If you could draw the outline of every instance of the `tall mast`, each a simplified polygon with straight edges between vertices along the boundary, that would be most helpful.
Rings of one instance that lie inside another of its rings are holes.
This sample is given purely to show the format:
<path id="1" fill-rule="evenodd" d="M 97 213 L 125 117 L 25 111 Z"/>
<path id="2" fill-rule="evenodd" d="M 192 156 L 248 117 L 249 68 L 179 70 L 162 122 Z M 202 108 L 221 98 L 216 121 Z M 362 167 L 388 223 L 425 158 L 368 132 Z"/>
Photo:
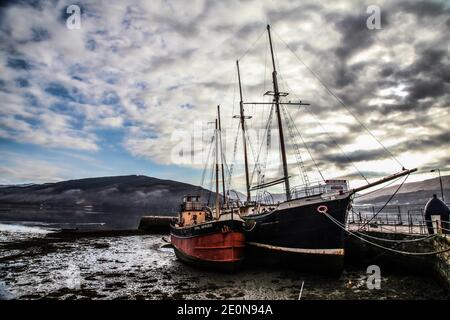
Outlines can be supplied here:
<path id="1" fill-rule="evenodd" d="M 222 182 L 223 202 L 223 206 L 226 207 L 227 207 L 228 203 L 227 202 L 225 185 L 224 170 L 224 165 L 223 146 L 222 137 L 221 124 L 220 109 L 220 105 L 217 106 L 218 120 L 218 127 L 220 139 L 220 144 L 221 164 L 221 170 Z"/>
<path id="2" fill-rule="evenodd" d="M 238 60 L 236 61 L 238 76 L 239 87 L 240 97 L 240 120 L 242 132 L 243 141 L 244 157 L 245 168 L 246 186 L 246 201 L 249 202 L 251 201 L 250 188 L 249 174 L 248 167 L 247 146 L 246 141 L 245 124 L 245 120 L 243 102 L 243 98 L 241 80 L 240 75 L 239 62 Z"/>
<path id="3" fill-rule="evenodd" d="M 215 202 L 216 210 L 216 218 L 219 219 L 220 213 L 220 207 L 219 188 L 219 157 L 218 138 L 218 121 L 216 118 L 215 123 L 215 141 L 216 165 L 215 167 L 216 171 L 215 175 L 216 185 L 216 204 Z"/>
<path id="4" fill-rule="evenodd" d="M 283 130 L 280 109 L 280 93 L 278 87 L 276 66 L 275 65 L 275 61 L 272 43 L 270 29 L 270 25 L 267 25 L 267 29 L 269 38 L 270 47 L 273 69 L 272 75 L 274 92 L 273 92 L 276 109 L 278 126 L 279 132 L 281 152 L 283 165 L 283 172 L 285 185 L 286 197 L 286 201 L 291 199 L 289 179 L 287 162 Z"/>

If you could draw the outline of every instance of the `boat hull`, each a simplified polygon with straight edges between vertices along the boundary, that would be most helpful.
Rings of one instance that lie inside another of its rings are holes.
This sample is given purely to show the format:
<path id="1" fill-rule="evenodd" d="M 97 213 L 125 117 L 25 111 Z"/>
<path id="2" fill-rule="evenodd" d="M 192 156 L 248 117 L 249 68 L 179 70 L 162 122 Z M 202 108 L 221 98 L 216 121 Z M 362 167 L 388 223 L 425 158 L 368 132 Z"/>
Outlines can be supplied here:
<path id="1" fill-rule="evenodd" d="M 345 225 L 348 210 L 351 200 L 350 195 L 329 199 L 315 198 L 289 201 L 281 204 L 273 211 L 269 213 L 253 215 L 242 217 L 247 223 L 246 230 L 247 260 L 261 265 L 278 266 L 285 266 L 302 270 L 309 271 L 332 273 L 340 273 L 343 267 L 344 259 L 344 230 L 331 221 L 323 212 L 324 210 L 339 222 Z"/>
<path id="2" fill-rule="evenodd" d="M 235 220 L 229 220 L 225 221 L 213 221 L 189 227 L 181 228 L 171 226 L 171 242 L 178 259 L 190 265 L 211 269 L 225 271 L 235 271 L 242 263 L 244 259 L 245 245 L 245 236 L 242 230 L 242 222 Z"/>

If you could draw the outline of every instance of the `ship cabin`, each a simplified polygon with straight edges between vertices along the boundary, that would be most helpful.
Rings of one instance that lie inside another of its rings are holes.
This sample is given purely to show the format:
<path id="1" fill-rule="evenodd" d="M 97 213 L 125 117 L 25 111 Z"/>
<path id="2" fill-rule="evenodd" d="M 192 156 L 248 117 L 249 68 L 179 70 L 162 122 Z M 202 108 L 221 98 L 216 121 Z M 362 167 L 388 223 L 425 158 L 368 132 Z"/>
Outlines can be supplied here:
<path id="1" fill-rule="evenodd" d="M 187 195 L 183 197 L 183 201 L 181 205 L 181 208 L 178 225 L 181 227 L 189 226 L 202 223 L 206 221 L 207 217 L 207 211 L 203 210 L 204 206 L 200 201 L 200 195 Z"/>

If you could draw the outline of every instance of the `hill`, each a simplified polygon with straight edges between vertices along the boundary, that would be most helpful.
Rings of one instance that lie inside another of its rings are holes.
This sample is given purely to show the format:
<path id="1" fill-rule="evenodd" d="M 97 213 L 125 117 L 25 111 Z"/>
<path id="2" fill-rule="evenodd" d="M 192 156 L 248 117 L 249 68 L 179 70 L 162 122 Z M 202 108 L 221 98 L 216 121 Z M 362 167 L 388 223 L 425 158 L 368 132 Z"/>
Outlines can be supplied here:
<path id="1" fill-rule="evenodd" d="M 440 199 L 441 193 L 439 179 L 438 177 L 416 182 L 405 183 L 400 189 L 396 196 L 392 200 L 389 204 L 425 204 L 435 193 Z M 356 204 L 367 204 L 376 205 L 381 203 L 385 203 L 398 187 L 398 184 L 378 190 L 363 197 L 357 199 Z M 444 191 L 444 195 L 447 203 L 450 202 L 450 176 L 442 176 L 442 182 Z"/>
<path id="2" fill-rule="evenodd" d="M 170 180 L 166 180 L 140 175 L 100 177 L 65 181 L 52 183 L 0 187 L 0 204 L 25 205 L 35 205 L 52 207 L 61 206 L 100 206 L 111 207 L 144 208 L 148 211 L 170 213 L 177 212 L 183 196 L 187 194 L 201 194 L 204 201 L 210 196 L 208 191 L 193 185 Z"/>

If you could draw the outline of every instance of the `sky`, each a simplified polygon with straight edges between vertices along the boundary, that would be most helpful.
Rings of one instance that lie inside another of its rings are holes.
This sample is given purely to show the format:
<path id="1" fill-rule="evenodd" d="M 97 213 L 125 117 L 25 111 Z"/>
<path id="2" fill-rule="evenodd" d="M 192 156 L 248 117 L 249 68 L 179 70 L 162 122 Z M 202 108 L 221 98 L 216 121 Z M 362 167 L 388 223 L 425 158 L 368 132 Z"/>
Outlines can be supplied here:
<path id="1" fill-rule="evenodd" d="M 241 138 L 237 139 L 239 120 L 232 117 L 240 111 L 235 62 L 239 58 L 245 102 L 270 101 L 263 93 L 272 89 L 270 57 L 266 25 L 270 23 L 281 91 L 290 93 L 284 100 L 308 102 L 309 106 L 285 106 L 285 115 L 296 126 L 284 127 L 292 184 L 301 183 L 304 176 L 298 164 L 300 156 L 310 182 L 320 181 L 319 169 L 325 178 L 348 178 L 353 187 L 365 183 L 359 172 L 369 181 L 405 168 L 418 167 L 419 171 L 409 181 L 435 177 L 429 170 L 438 167 L 444 175 L 450 173 L 450 54 L 450 3 L 446 1 L 197 1 L 5 1 L 0 7 L 0 184 L 38 183 L 90 177 L 139 174 L 197 184 L 201 183 L 217 106 L 221 105 L 223 140 L 227 171 L 233 170 L 231 186 L 242 191 L 244 187 Z M 277 127 L 273 117 L 269 121 L 270 105 L 245 105 L 249 134 L 249 155 L 251 172 L 259 154 L 266 181 L 280 176 Z M 368 20 L 374 13 L 367 8 L 376 5 L 380 12 L 379 28 L 368 28 Z M 66 12 L 70 4 L 80 7 L 80 28 L 73 28 L 73 11 Z M 269 123 L 271 146 L 267 151 L 265 131 Z"/>

